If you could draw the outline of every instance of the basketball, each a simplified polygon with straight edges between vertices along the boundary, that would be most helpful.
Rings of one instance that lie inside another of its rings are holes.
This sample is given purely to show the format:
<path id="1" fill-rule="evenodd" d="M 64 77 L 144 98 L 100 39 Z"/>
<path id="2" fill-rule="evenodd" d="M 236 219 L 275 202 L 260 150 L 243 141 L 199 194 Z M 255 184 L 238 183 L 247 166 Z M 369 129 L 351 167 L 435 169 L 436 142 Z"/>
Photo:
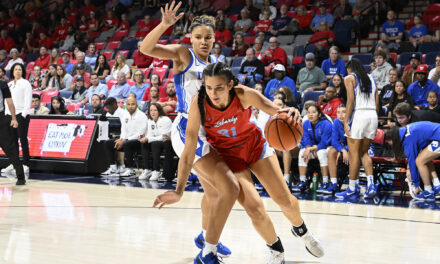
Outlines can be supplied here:
<path id="1" fill-rule="evenodd" d="M 294 122 L 293 118 L 287 116 L 287 113 L 281 113 L 276 117 L 272 118 L 266 123 L 265 130 L 265 135 L 266 139 L 270 146 L 278 150 L 283 151 L 287 151 L 292 149 L 299 145 L 302 138 L 303 132 L 302 126 L 299 124 Z"/>

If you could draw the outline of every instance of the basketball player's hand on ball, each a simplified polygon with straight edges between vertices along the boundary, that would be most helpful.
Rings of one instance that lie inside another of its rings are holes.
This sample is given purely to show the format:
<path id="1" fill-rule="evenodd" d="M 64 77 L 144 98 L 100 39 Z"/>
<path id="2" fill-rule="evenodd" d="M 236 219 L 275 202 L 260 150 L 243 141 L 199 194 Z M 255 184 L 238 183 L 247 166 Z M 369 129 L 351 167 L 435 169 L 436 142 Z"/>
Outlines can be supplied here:
<path id="1" fill-rule="evenodd" d="M 166 3 L 165 8 L 161 8 L 162 18 L 162 24 L 169 26 L 173 25 L 175 23 L 184 16 L 184 12 L 182 12 L 178 15 L 176 17 L 176 14 L 180 7 L 182 3 L 180 1 L 176 6 L 174 1 L 173 0 L 171 4 Z"/>
<path id="2" fill-rule="evenodd" d="M 289 117 L 293 117 L 293 120 L 297 123 L 302 124 L 302 118 L 300 113 L 299 110 L 293 107 L 289 107 L 291 108 L 286 108 L 279 110 L 278 109 L 278 113 L 287 112 L 287 114 Z"/>
<path id="3" fill-rule="evenodd" d="M 181 200 L 181 195 L 180 195 L 175 191 L 168 191 L 164 193 L 157 196 L 153 204 L 153 207 L 155 207 L 159 206 L 158 209 L 161 209 L 163 206 L 176 203 Z"/>
<path id="4" fill-rule="evenodd" d="M 16 119 L 12 119 L 14 120 L 11 120 L 10 126 L 14 128 L 17 128 L 18 127 L 18 123 Z"/>

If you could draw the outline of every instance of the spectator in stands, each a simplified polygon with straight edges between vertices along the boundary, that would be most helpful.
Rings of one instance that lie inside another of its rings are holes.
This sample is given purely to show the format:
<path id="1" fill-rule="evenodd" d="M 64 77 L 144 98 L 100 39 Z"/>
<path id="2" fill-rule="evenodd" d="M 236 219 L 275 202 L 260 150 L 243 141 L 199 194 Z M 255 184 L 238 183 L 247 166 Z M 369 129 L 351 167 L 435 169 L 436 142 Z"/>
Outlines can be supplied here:
<path id="1" fill-rule="evenodd" d="M 16 46 L 14 41 L 12 37 L 8 36 L 8 33 L 6 29 L 2 29 L 0 33 L 0 49 L 4 50 L 9 51 Z"/>
<path id="2" fill-rule="evenodd" d="M 62 62 L 62 60 L 59 53 L 58 49 L 54 48 L 51 50 L 49 64 L 61 64 Z"/>
<path id="3" fill-rule="evenodd" d="M 142 144 L 142 151 L 144 163 L 144 170 L 139 178 L 140 179 L 148 179 L 151 181 L 157 181 L 162 174 L 160 171 L 160 157 L 163 152 L 165 152 L 165 158 L 163 170 L 164 177 L 170 181 L 174 178 L 175 170 L 173 164 L 173 160 L 174 152 L 172 146 L 170 137 L 171 133 L 172 121 L 165 113 L 160 104 L 156 103 L 153 103 L 149 105 L 147 113 L 148 119 L 147 131 L 146 135 L 141 135 L 139 140 Z M 152 167 L 148 166 L 150 149 L 152 155 L 153 165 Z"/>
<path id="4" fill-rule="evenodd" d="M 112 79 L 116 79 L 120 72 L 121 72 L 127 77 L 125 78 L 130 78 L 130 71 L 129 67 L 125 62 L 125 57 L 122 53 L 118 53 L 120 54 L 117 54 L 115 59 L 115 63 L 112 68 L 111 73 L 107 78 L 107 80 Z"/>
<path id="5" fill-rule="evenodd" d="M 306 174 L 308 162 L 312 159 L 318 159 L 320 165 L 323 181 L 321 187 L 323 189 L 327 189 L 329 180 L 328 173 L 328 154 L 327 149 L 331 142 L 332 125 L 324 115 L 318 106 L 312 105 L 307 108 L 307 112 L 308 120 L 304 121 L 303 126 L 303 137 L 300 146 L 300 150 L 298 158 L 298 162 L 300 178 L 300 182 L 292 188 L 292 192 L 301 192 L 305 190 L 307 186 L 306 181 Z"/>
<path id="6" fill-rule="evenodd" d="M 420 107 L 425 107 L 429 105 L 427 100 L 427 96 L 430 91 L 434 91 L 438 94 L 440 93 L 440 89 L 434 81 L 428 79 L 428 65 L 422 64 L 417 67 L 416 73 L 416 77 L 417 81 L 411 84 L 408 89 L 408 92 L 414 100 L 415 104 Z"/>
<path id="7" fill-rule="evenodd" d="M 318 31 L 321 24 L 321 22 L 325 22 L 329 29 L 330 28 L 332 27 L 334 23 L 334 21 L 333 14 L 327 13 L 327 7 L 325 3 L 323 2 L 322 1 L 319 5 L 319 14 L 316 14 L 311 23 L 311 28 L 314 32 Z"/>
<path id="8" fill-rule="evenodd" d="M 79 76 L 82 76 L 84 80 L 84 84 L 86 88 L 90 87 L 91 84 L 90 79 L 90 75 L 89 73 L 85 71 L 85 64 L 80 63 L 76 65 L 76 74 L 74 77 L 73 81 L 72 82 L 71 89 L 72 91 L 76 82 L 76 78 Z"/>
<path id="9" fill-rule="evenodd" d="M 325 74 L 327 78 L 328 81 L 333 78 L 333 75 L 338 74 L 345 76 L 346 74 L 345 61 L 340 58 L 339 49 L 337 46 L 332 46 L 329 50 L 329 58 L 323 61 L 321 68 Z"/>
<path id="10" fill-rule="evenodd" d="M 420 66 L 420 55 L 417 53 L 412 53 L 410 59 L 410 64 L 405 67 L 403 73 L 402 79 L 405 83 L 408 86 L 414 82 L 416 81 L 415 74 L 416 76 L 415 72 L 418 66 L 419 64 Z"/>
<path id="11" fill-rule="evenodd" d="M 290 22 L 291 19 L 287 14 L 288 9 L 286 5 L 282 5 L 280 9 L 280 12 L 277 17 L 273 22 L 270 27 L 269 31 L 273 36 L 284 35 L 285 35 L 289 34 L 288 30 L 288 26 Z"/>
<path id="12" fill-rule="evenodd" d="M 37 44 L 31 32 L 27 30 L 26 35 L 21 51 L 22 54 L 26 54 L 33 53 L 37 50 Z"/>
<path id="13" fill-rule="evenodd" d="M 301 5 L 296 8 L 296 15 L 291 21 L 288 26 L 288 30 L 290 34 L 312 34 L 313 32 L 310 27 L 310 26 L 312 19 L 311 15 L 308 14 L 306 8 L 302 5 Z"/>
<path id="14" fill-rule="evenodd" d="M 142 71 L 138 69 L 133 73 L 133 78 L 135 82 L 135 84 L 130 88 L 129 93 L 134 93 L 136 96 L 136 98 L 139 105 L 142 101 L 145 91 L 148 86 L 149 85 L 145 83 L 145 76 L 143 72 Z"/>
<path id="15" fill-rule="evenodd" d="M 80 103 L 78 102 L 83 102 L 83 100 L 85 100 L 87 93 L 87 89 L 84 85 L 84 79 L 82 76 L 78 76 L 75 78 L 75 82 L 73 92 L 71 96 L 68 99 L 69 102 Z"/>
<path id="16" fill-rule="evenodd" d="M 88 24 L 87 17 L 84 15 L 83 14 L 80 18 L 80 20 L 78 28 L 80 31 L 84 33 L 88 31 Z"/>
<path id="17" fill-rule="evenodd" d="M 94 73 L 96 73 L 101 83 L 105 83 L 105 81 L 110 72 L 110 66 L 108 65 L 106 57 L 104 55 L 100 54 L 97 59 L 97 62 L 94 67 Z"/>
<path id="18" fill-rule="evenodd" d="M 62 65 L 57 65 L 56 68 L 56 78 L 58 82 L 59 86 L 59 90 L 69 91 L 73 81 L 73 78 L 66 70 Z"/>
<path id="19" fill-rule="evenodd" d="M 331 184 L 325 189 L 323 187 L 320 192 L 323 194 L 329 194 L 331 195 L 339 191 L 339 186 L 337 182 L 338 168 L 338 157 L 342 158 L 342 160 L 347 166 L 349 162 L 348 144 L 345 136 L 344 127 L 344 121 L 346 112 L 346 108 L 344 104 L 340 104 L 337 109 L 337 117 L 334 121 L 332 126 L 331 139 L 331 144 L 328 150 L 328 166 L 330 177 Z"/>
<path id="20" fill-rule="evenodd" d="M 264 0 L 262 5 L 261 6 L 260 10 L 262 11 L 265 10 L 270 10 L 271 14 L 270 19 L 273 20 L 277 17 L 277 9 L 276 7 L 272 5 L 271 0 Z M 263 19 L 263 14 L 264 13 L 260 12 L 259 19 Z"/>
<path id="21" fill-rule="evenodd" d="M 116 30 L 116 31 L 129 30 L 130 28 L 130 24 L 128 20 L 127 19 L 127 15 L 128 14 L 124 13 L 122 14 L 121 15 L 121 20 L 117 29 Z"/>
<path id="22" fill-rule="evenodd" d="M 102 175 L 118 174 L 118 169 L 115 163 L 115 150 L 124 151 L 126 170 L 120 175 L 124 177 L 135 175 L 134 168 L 134 153 L 141 151 L 141 146 L 139 138 L 147 133 L 147 123 L 148 121 L 147 116 L 138 109 L 136 100 L 132 98 L 129 98 L 126 103 L 127 108 L 121 120 L 121 134 L 119 139 L 111 139 L 105 142 L 107 157 L 111 165 Z M 125 74 L 120 73 L 121 78 L 125 78 Z"/>
<path id="23" fill-rule="evenodd" d="M 72 50 L 73 45 L 75 41 L 75 30 L 73 26 L 71 25 L 69 25 L 67 31 L 67 35 L 65 39 L 61 42 L 60 46 L 60 50 L 63 51 Z"/>
<path id="24" fill-rule="evenodd" d="M 62 41 L 66 39 L 68 35 L 68 27 L 66 17 L 65 19 L 64 17 L 60 19 L 60 24 L 56 27 L 52 36 L 54 42 L 59 45 Z"/>
<path id="25" fill-rule="evenodd" d="M 297 79 L 297 85 L 299 85 L 299 91 L 303 94 L 309 91 L 320 90 L 324 90 L 326 86 L 326 77 L 324 73 L 320 68 L 315 66 L 315 55 L 312 53 L 306 53 L 305 60 L 306 66 L 299 71 Z"/>
<path id="26" fill-rule="evenodd" d="M 90 43 L 88 46 L 88 50 L 86 54 L 85 55 L 85 63 L 89 65 L 93 68 L 95 66 L 98 55 L 97 51 L 96 50 L 96 46 L 94 43 Z"/>
<path id="27" fill-rule="evenodd" d="M 58 82 L 57 73 L 56 69 L 57 65 L 55 64 L 51 64 L 46 74 L 43 79 L 41 87 L 45 91 L 56 91 L 60 90 L 60 86 Z"/>
<path id="28" fill-rule="evenodd" d="M 436 55 L 435 62 L 435 66 L 429 73 L 429 74 L 428 78 L 434 82 L 440 87 L 440 53 Z"/>
<path id="29" fill-rule="evenodd" d="M 384 43 L 378 42 L 373 52 L 373 56 L 376 51 L 380 50 L 384 51 L 384 52 L 386 56 L 386 60 L 393 68 L 397 68 L 396 62 L 394 60 L 390 55 L 390 52 L 388 46 Z M 372 72 L 374 69 L 371 71 Z"/>
<path id="30" fill-rule="evenodd" d="M 159 102 L 160 98 L 159 97 L 159 88 L 155 86 L 151 86 L 146 92 L 148 92 L 150 96 L 150 100 L 147 101 L 143 104 L 142 111 L 146 113 L 150 104 Z"/>
<path id="31" fill-rule="evenodd" d="M 88 72 L 86 73 L 91 74 L 93 72 L 92 67 L 88 64 L 86 63 L 85 58 L 85 53 L 81 51 L 79 51 L 74 55 L 76 55 L 77 63 L 73 68 L 72 71 L 72 73 L 75 73 L 77 69 L 78 65 L 82 65 L 84 68 L 85 72 Z"/>
<path id="32" fill-rule="evenodd" d="M 287 67 L 287 55 L 284 49 L 283 49 L 279 47 L 279 43 L 277 37 L 272 37 L 269 39 L 269 43 L 270 47 L 264 51 L 264 55 L 262 55 L 261 61 L 263 62 L 265 66 L 271 66 L 272 69 L 276 64 L 281 64 L 286 67 Z"/>
<path id="33" fill-rule="evenodd" d="M 38 47 L 40 48 L 44 45 L 46 48 L 51 49 L 53 45 L 53 43 L 52 39 L 48 36 L 47 36 L 45 32 L 41 32 L 39 38 Z"/>
<path id="34" fill-rule="evenodd" d="M 347 97 L 345 85 L 343 79 L 343 77 L 339 74 L 335 74 L 331 80 L 331 86 L 335 87 L 336 91 L 336 97 L 341 98 L 345 104 L 346 101 L 347 103 Z"/>
<path id="35" fill-rule="evenodd" d="M 101 30 L 103 31 L 116 30 L 119 25 L 119 21 L 120 22 L 118 18 L 114 16 L 114 14 L 112 10 L 107 10 L 106 12 L 106 16 L 103 18 L 101 23 L 100 24 Z"/>
<path id="36" fill-rule="evenodd" d="M 74 35 L 74 41 L 72 45 L 74 51 L 76 46 L 79 50 L 80 51 L 86 50 L 87 48 L 87 42 L 84 38 L 82 33 L 78 32 L 75 32 Z M 76 56 L 76 52 L 74 52 L 74 56 Z"/>
<path id="37" fill-rule="evenodd" d="M 261 60 L 265 50 L 263 46 L 264 40 L 262 38 L 258 37 L 257 37 L 254 42 L 254 44 L 253 48 L 255 52 L 255 55 L 257 59 Z"/>
<path id="38" fill-rule="evenodd" d="M 337 109 L 339 105 L 343 104 L 343 100 L 340 98 L 336 97 L 336 90 L 333 86 L 328 86 L 325 90 L 325 91 L 324 95 L 320 95 L 317 104 L 321 109 L 322 112 L 327 115 L 333 118 L 333 119 L 337 118 Z"/>
<path id="39" fill-rule="evenodd" d="M 124 102 L 127 97 L 129 93 L 130 87 L 128 83 L 126 81 L 126 76 L 124 73 L 120 71 L 117 75 L 117 82 L 111 89 L 108 95 L 109 97 L 113 97 L 114 98 L 119 102 Z"/>
<path id="40" fill-rule="evenodd" d="M 211 63 L 221 62 L 225 63 L 226 58 L 222 53 L 222 48 L 221 44 L 216 42 L 213 46 L 213 54 L 210 55 L 211 61 Z"/>
<path id="41" fill-rule="evenodd" d="M 389 20 L 382 25 L 381 41 L 385 43 L 388 43 L 390 48 L 398 49 L 398 46 L 392 45 L 390 47 L 390 44 L 396 43 L 400 43 L 402 40 L 405 29 L 405 25 L 400 21 L 396 19 L 396 15 L 394 11 L 390 9 L 387 13 L 387 20 Z"/>
<path id="42" fill-rule="evenodd" d="M 166 114 L 175 112 L 176 108 L 177 100 L 176 94 L 175 85 L 173 81 L 169 81 L 166 86 L 166 90 L 167 96 L 166 98 L 161 98 L 158 103 L 160 104 Z"/>
<path id="43" fill-rule="evenodd" d="M 101 97 L 97 94 L 93 94 L 91 98 L 92 98 L 91 101 L 92 113 L 95 114 L 100 114 L 102 115 L 106 113 L 106 112 L 102 106 L 102 101 Z"/>
<path id="44" fill-rule="evenodd" d="M 281 92 L 285 97 L 285 104 L 289 107 L 297 107 L 295 100 L 296 94 L 293 94 L 291 89 L 289 87 L 285 86 L 281 86 L 278 90 L 278 92 Z"/>
<path id="45" fill-rule="evenodd" d="M 218 20 L 216 23 L 215 37 L 215 41 L 219 43 L 224 47 L 229 46 L 227 47 L 231 46 L 232 42 L 232 35 L 229 29 L 225 28 L 225 22 L 222 20 Z"/>
<path id="46" fill-rule="evenodd" d="M 74 114 L 66 109 L 65 101 L 62 97 L 58 96 L 53 96 L 51 99 L 51 108 L 49 114 L 52 115 L 52 114 L 63 115 L 70 114 L 68 115 Z"/>
<path id="47" fill-rule="evenodd" d="M 376 85 L 379 91 L 381 91 L 383 87 L 387 84 L 388 84 L 389 78 L 389 73 L 392 68 L 392 66 L 387 62 L 386 61 L 386 55 L 384 51 L 379 50 L 375 52 L 374 56 L 376 64 L 376 68 L 374 70 L 371 75 L 374 79 L 376 83 Z"/>
<path id="48" fill-rule="evenodd" d="M 0 80 L 2 80 L 6 82 L 9 82 L 9 79 L 6 75 L 6 70 L 2 67 L 0 67 Z"/>
<path id="49" fill-rule="evenodd" d="M 398 104 L 397 104 L 393 111 L 394 116 L 395 116 L 398 123 L 397 125 L 402 127 L 408 125 L 409 123 L 413 123 L 423 121 L 428 121 L 433 122 L 440 123 L 440 114 L 438 114 L 434 112 L 426 110 L 413 110 L 413 108 L 410 104 L 403 102 Z"/>
<path id="50" fill-rule="evenodd" d="M 5 69 L 7 72 L 11 71 L 12 66 L 16 64 L 17 63 L 24 64 L 23 60 L 19 56 L 18 50 L 16 48 L 12 48 L 10 51 L 10 58 L 5 68 Z"/>
<path id="51" fill-rule="evenodd" d="M 106 99 L 104 106 L 104 108 L 107 112 L 106 116 L 109 117 L 119 117 L 122 123 L 122 118 L 124 114 L 125 111 L 121 108 L 119 107 L 117 102 L 115 98 L 111 97 L 110 97 Z"/>
<path id="52" fill-rule="evenodd" d="M 332 11 L 332 12 L 334 19 L 337 20 L 352 19 L 352 14 L 353 10 L 349 0 L 339 0 L 338 4 L 335 5 Z"/>
<path id="53" fill-rule="evenodd" d="M 391 69 L 389 73 L 389 83 L 384 86 L 379 94 L 379 101 L 380 111 L 381 111 L 380 115 L 382 115 L 386 114 L 390 106 L 390 101 L 395 90 L 395 85 L 398 80 L 398 73 L 397 69 Z M 406 92 L 406 87 L 405 90 Z"/>
<path id="54" fill-rule="evenodd" d="M 143 41 L 139 41 L 137 44 L 138 49 L 134 51 L 133 56 L 132 56 L 134 61 L 133 66 L 137 66 L 139 68 L 148 68 L 151 64 L 153 60 L 153 58 L 140 52 L 140 46 L 142 42 Z"/>
<path id="55" fill-rule="evenodd" d="M 149 32 L 155 28 L 156 24 L 156 23 L 153 22 L 150 15 L 145 15 L 143 21 L 138 22 L 139 28 L 136 33 L 135 36 L 135 38 L 139 39 L 143 39 Z"/>
<path id="56" fill-rule="evenodd" d="M 249 18 L 249 11 L 245 6 L 240 12 L 240 19 L 235 22 L 234 26 L 234 30 L 236 33 L 240 32 L 244 34 L 248 32 L 250 29 L 254 27 L 253 21 Z"/>
<path id="57" fill-rule="evenodd" d="M 231 29 L 233 24 L 231 20 L 228 18 L 223 9 L 218 9 L 217 12 L 217 14 L 215 18 L 216 20 L 216 25 L 219 21 L 223 21 L 227 29 Z M 188 32 L 186 31 L 185 31 L 183 32 Z"/>
<path id="58" fill-rule="evenodd" d="M 255 26 L 253 30 L 255 33 L 261 31 L 265 32 L 269 31 L 270 28 L 272 24 L 272 20 L 270 18 L 270 14 L 271 16 L 270 10 L 266 9 L 262 11 L 263 13 L 263 19 L 261 19 L 255 23 Z"/>
<path id="59" fill-rule="evenodd" d="M 42 71 L 40 66 L 36 65 L 33 68 L 33 70 L 30 75 L 29 77 L 29 81 L 31 84 L 33 90 L 40 90 L 41 88 L 42 82 L 44 78 L 44 74 Z"/>
<path id="60" fill-rule="evenodd" d="M 7 65 L 8 62 L 7 58 L 7 54 L 6 50 L 0 50 L 0 67 L 3 68 Z"/>
<path id="61" fill-rule="evenodd" d="M 242 57 L 246 55 L 246 51 L 249 47 L 249 45 L 244 42 L 244 34 L 240 32 L 238 32 L 235 34 L 234 41 L 232 47 L 232 49 L 230 55 L 232 57 Z"/>
<path id="62" fill-rule="evenodd" d="M 246 52 L 246 59 L 241 65 L 239 73 L 237 77 L 241 83 L 250 87 L 253 87 L 256 83 L 261 82 L 264 76 L 264 65 L 260 60 L 255 57 L 255 52 L 252 48 L 248 48 Z"/>
<path id="63" fill-rule="evenodd" d="M 438 104 L 439 98 L 438 93 L 435 91 L 429 91 L 427 96 L 427 100 L 429 104 L 429 105 L 425 107 L 425 110 L 428 110 L 433 111 L 440 114 L 440 105 Z"/>
<path id="64" fill-rule="evenodd" d="M 292 94 L 296 94 L 296 87 L 295 83 L 290 77 L 286 76 L 286 71 L 285 67 L 281 64 L 276 64 L 273 70 L 275 78 L 273 79 L 268 82 L 264 91 L 264 94 L 268 99 L 273 100 L 273 96 L 278 89 L 283 86 L 286 86 L 290 88 L 292 92 Z"/>
<path id="65" fill-rule="evenodd" d="M 321 61 L 326 57 L 327 57 L 329 45 L 332 45 L 336 37 L 333 31 L 329 30 L 326 22 L 325 21 L 321 21 L 318 29 L 310 38 L 307 43 L 307 44 L 311 44 L 315 46 L 317 50 L 319 61 Z"/>
<path id="66" fill-rule="evenodd" d="M 84 104 L 92 102 L 92 97 L 93 95 L 97 95 L 103 100 L 107 97 L 108 93 L 108 88 L 106 84 L 100 83 L 98 76 L 96 73 L 92 73 L 90 76 L 91 85 L 88 90 L 86 97 L 80 102 Z"/>
<path id="67" fill-rule="evenodd" d="M 247 9 L 249 12 L 249 18 L 253 21 L 258 21 L 260 19 L 259 16 L 261 12 L 259 11 L 261 10 L 254 6 L 253 0 L 245 0 L 245 4 L 244 8 L 248 8 Z M 227 10 L 226 8 L 225 10 Z"/>
<path id="68" fill-rule="evenodd" d="M 94 31 L 95 32 L 99 30 L 99 22 L 97 19 L 95 15 L 96 15 L 94 11 L 91 11 L 90 14 L 89 19 L 87 23 L 87 28 L 88 26 L 87 33 L 87 37 L 90 38 L 91 38 L 92 35 Z"/>
<path id="69" fill-rule="evenodd" d="M 39 94 L 32 94 L 32 109 L 30 114 L 33 115 L 45 115 L 49 114 L 50 110 L 41 104 L 41 98 Z"/>
<path id="70" fill-rule="evenodd" d="M 264 89 L 263 84 L 259 83 L 257 83 L 253 88 L 260 93 L 264 95 Z"/>
<path id="71" fill-rule="evenodd" d="M 74 66 L 70 61 L 71 58 L 69 53 L 65 52 L 64 52 L 61 57 L 62 59 L 62 63 L 59 65 L 63 66 L 68 73 L 72 73 L 73 72 L 73 68 Z"/>
<path id="72" fill-rule="evenodd" d="M 416 48 L 420 43 L 425 42 L 429 42 L 432 40 L 432 36 L 428 35 L 428 31 L 427 27 L 423 24 L 422 23 L 422 17 L 419 15 L 415 15 L 414 18 L 414 23 L 415 25 L 410 29 L 409 34 L 409 40 Z"/>

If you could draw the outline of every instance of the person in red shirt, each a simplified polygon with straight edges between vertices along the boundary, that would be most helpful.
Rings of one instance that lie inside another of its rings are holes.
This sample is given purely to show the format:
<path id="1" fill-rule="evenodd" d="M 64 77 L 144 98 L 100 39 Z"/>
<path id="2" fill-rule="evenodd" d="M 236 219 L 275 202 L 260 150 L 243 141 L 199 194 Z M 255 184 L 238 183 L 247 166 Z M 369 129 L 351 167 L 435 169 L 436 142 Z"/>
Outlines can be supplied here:
<path id="1" fill-rule="evenodd" d="M 101 23 L 102 30 L 105 31 L 112 30 L 117 28 L 119 24 L 119 20 L 118 18 L 114 16 L 114 14 L 112 10 L 108 10 L 106 13 L 106 15 Z"/>
<path id="2" fill-rule="evenodd" d="M 302 5 L 303 6 L 308 6 L 310 2 L 310 0 L 294 0 L 293 2 L 293 6 L 296 7 L 298 7 Z"/>
<path id="3" fill-rule="evenodd" d="M 91 84 L 90 77 L 90 73 L 86 72 L 85 69 L 85 64 L 80 63 L 76 65 L 76 72 L 71 85 L 70 90 L 74 90 L 76 82 L 76 78 L 79 76 L 82 76 L 84 80 L 84 86 L 87 88 L 89 88 Z"/>
<path id="4" fill-rule="evenodd" d="M 278 0 L 277 3 L 276 8 L 279 9 L 280 9 L 282 5 L 286 5 L 288 7 L 292 6 L 292 2 L 294 1 L 290 0 Z"/>
<path id="5" fill-rule="evenodd" d="M 87 24 L 88 26 L 88 32 L 93 31 L 93 32 L 98 30 L 99 28 L 99 21 L 97 20 L 95 16 L 95 12 L 91 11 L 93 12 L 90 12 L 90 18 Z"/>
<path id="6" fill-rule="evenodd" d="M 121 16 L 121 21 L 119 25 L 118 31 L 121 30 L 129 30 L 130 28 L 130 24 L 127 20 L 127 14 L 125 13 L 124 12 Z"/>
<path id="7" fill-rule="evenodd" d="M 15 30 L 19 28 L 21 24 L 21 20 L 20 18 L 16 16 L 14 9 L 13 10 L 12 8 L 8 10 L 9 17 L 10 18 L 5 21 L 6 29 L 15 31 Z"/>
<path id="8" fill-rule="evenodd" d="M 219 43 L 224 47 L 226 46 L 230 47 L 232 43 L 232 36 L 231 32 L 227 29 L 225 27 L 225 23 L 223 20 L 219 20 L 216 24 L 217 29 L 215 31 L 215 41 Z"/>
<path id="9" fill-rule="evenodd" d="M 0 50 L 5 50 L 9 52 L 11 49 L 15 47 L 15 43 L 13 39 L 9 36 L 7 30 L 3 29 L 0 34 Z"/>
<path id="10" fill-rule="evenodd" d="M 81 10 L 81 13 L 87 16 L 90 16 L 91 14 L 91 12 L 95 12 L 96 11 L 96 7 L 92 4 L 91 5 L 90 0 L 84 0 L 84 5 Z"/>
<path id="11" fill-rule="evenodd" d="M 26 33 L 26 38 L 23 44 L 21 52 L 24 56 L 29 53 L 31 53 L 36 52 L 38 43 L 36 41 L 33 37 L 32 33 L 29 31 L 27 32 Z"/>
<path id="12" fill-rule="evenodd" d="M 42 15 L 40 8 L 36 7 L 34 2 L 33 1 L 29 1 L 25 4 L 27 5 L 27 10 L 25 7 L 26 12 L 25 17 L 28 22 L 31 22 L 35 20 L 40 19 Z"/>
<path id="13" fill-rule="evenodd" d="M 265 9 L 263 12 L 263 19 L 256 22 L 255 24 L 255 28 L 253 29 L 254 33 L 261 31 L 265 32 L 269 31 L 269 29 L 272 23 L 272 20 L 269 19 L 271 12 L 269 9 Z"/>
<path id="14" fill-rule="evenodd" d="M 70 1 L 69 4 L 70 12 L 72 16 L 78 17 L 80 13 L 80 10 L 77 8 L 76 1 Z"/>
<path id="15" fill-rule="evenodd" d="M 170 64 L 170 60 L 164 60 L 156 58 L 154 58 L 150 66 L 150 68 L 169 68 Z"/>
<path id="16" fill-rule="evenodd" d="M 141 38 L 143 39 L 150 31 L 154 29 L 156 25 L 152 20 L 150 15 L 146 15 L 144 18 L 144 20 L 138 21 L 139 28 L 136 33 L 135 36 L 135 38 Z"/>
<path id="17" fill-rule="evenodd" d="M 149 56 L 145 55 L 140 52 L 140 46 L 142 42 L 143 41 L 139 41 L 138 44 L 138 48 L 133 54 L 133 58 L 134 62 L 133 65 L 138 67 L 139 68 L 148 68 L 151 64 L 153 60 L 153 58 Z"/>
<path id="18" fill-rule="evenodd" d="M 35 40 L 39 40 L 40 36 L 40 33 L 43 32 L 47 34 L 47 30 L 43 27 L 40 25 L 38 21 L 34 21 L 32 25 L 32 29 L 31 31 Z"/>
<path id="19" fill-rule="evenodd" d="M 50 56 L 47 51 L 47 47 L 44 45 L 43 44 L 40 48 L 40 55 L 35 62 L 35 65 L 37 65 L 41 67 L 41 69 L 48 69 L 50 62 Z"/>
<path id="20" fill-rule="evenodd" d="M 343 103 L 342 99 L 338 97 L 336 97 L 336 88 L 331 86 L 330 86 L 326 88 L 325 93 L 324 95 L 319 96 L 317 104 L 325 114 L 333 118 L 333 119 L 337 118 L 337 109 L 339 105 Z"/>
<path id="21" fill-rule="evenodd" d="M 336 38 L 334 33 L 330 30 L 328 30 L 327 24 L 325 21 L 321 21 L 319 26 L 318 31 L 313 34 L 310 38 L 308 42 L 308 44 L 312 44 L 316 46 L 319 51 L 323 50 L 323 49 L 327 50 L 329 46 L 333 43 Z"/>
<path id="22" fill-rule="evenodd" d="M 310 25 L 312 20 L 312 16 L 308 14 L 306 8 L 302 5 L 301 5 L 296 8 L 297 15 L 292 19 L 295 20 L 298 22 L 298 33 L 301 34 L 312 34 L 312 30 L 311 32 Z"/>
<path id="23" fill-rule="evenodd" d="M 52 36 L 53 40 L 57 43 L 58 43 L 63 40 L 65 40 L 68 34 L 68 27 L 67 22 L 65 18 L 61 18 L 60 23 L 55 29 L 54 33 Z"/>
<path id="24" fill-rule="evenodd" d="M 67 23 L 67 25 L 71 25 L 76 26 L 77 24 L 77 18 L 75 14 L 74 16 L 71 12 L 70 8 L 66 7 L 64 10 L 64 15 L 66 19 Z"/>
<path id="25" fill-rule="evenodd" d="M 51 38 L 47 36 L 45 32 L 41 32 L 40 35 L 40 39 L 38 45 L 39 49 L 40 48 L 44 45 L 46 48 L 51 49 L 53 45 L 53 42 Z"/>
<path id="26" fill-rule="evenodd" d="M 166 86 L 166 89 L 167 97 L 163 98 L 160 99 L 159 102 L 163 109 L 166 114 L 175 113 L 177 101 L 175 86 L 174 82 L 173 81 L 169 81 Z M 175 118 L 170 118 L 173 119 Z"/>
<path id="27" fill-rule="evenodd" d="M 78 29 L 82 32 L 87 32 L 88 30 L 88 22 L 86 16 L 82 15 L 84 16 L 81 16 L 79 25 Z"/>
<path id="28" fill-rule="evenodd" d="M 269 65 L 274 67 L 277 64 L 283 64 L 286 68 L 287 66 L 287 55 L 284 49 L 283 49 L 279 47 L 279 43 L 277 39 L 277 37 L 271 37 L 269 40 L 269 49 L 267 49 L 261 57 L 261 61 L 266 65 L 264 66 L 269 66 Z"/>

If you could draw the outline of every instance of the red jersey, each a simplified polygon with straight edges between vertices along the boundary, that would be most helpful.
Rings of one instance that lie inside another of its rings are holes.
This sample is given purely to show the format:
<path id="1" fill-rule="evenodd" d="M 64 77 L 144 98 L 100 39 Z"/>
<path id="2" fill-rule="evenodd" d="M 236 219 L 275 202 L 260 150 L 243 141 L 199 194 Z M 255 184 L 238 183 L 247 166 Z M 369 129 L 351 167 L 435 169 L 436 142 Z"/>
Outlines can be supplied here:
<path id="1" fill-rule="evenodd" d="M 46 54 L 43 56 L 40 55 L 35 62 L 35 65 L 37 65 L 41 67 L 43 69 L 48 69 L 50 62 L 50 58 L 49 54 Z"/>
<path id="2" fill-rule="evenodd" d="M 259 20 L 256 24 L 256 26 L 255 26 L 259 31 L 263 31 L 264 32 L 268 31 L 272 23 L 272 20 L 264 21 L 266 20 Z"/>
<path id="3" fill-rule="evenodd" d="M 271 53 L 272 57 L 268 56 L 263 53 L 261 60 L 265 65 L 267 65 L 273 62 L 276 64 L 282 63 L 281 64 L 285 65 L 283 66 L 287 66 L 287 55 L 283 48 L 278 47 L 274 50 L 270 49 L 267 49 L 266 51 Z"/>
<path id="4" fill-rule="evenodd" d="M 328 31 L 320 32 L 315 32 L 311 37 L 309 41 L 312 44 L 316 44 L 313 42 L 317 41 L 318 42 L 320 41 L 332 39 L 333 42 L 336 39 L 335 34 L 330 30 L 326 30 Z M 326 43 L 321 44 L 322 46 L 327 47 L 328 47 L 327 41 Z"/>
<path id="5" fill-rule="evenodd" d="M 337 109 L 339 105 L 343 103 L 343 100 L 340 98 L 335 98 L 333 99 L 327 103 L 321 105 L 317 104 L 321 109 L 324 113 L 333 118 L 337 118 Z"/>
<path id="6" fill-rule="evenodd" d="M 63 25 L 65 26 L 59 25 L 55 30 L 53 36 L 52 36 L 54 40 L 65 40 L 68 34 L 68 25 Z"/>
<path id="7" fill-rule="evenodd" d="M 231 41 L 232 40 L 232 36 L 231 32 L 227 29 L 224 29 L 222 32 L 218 30 L 215 31 L 215 41 L 220 43 L 222 44 L 227 41 Z M 229 44 L 230 46 L 230 43 Z"/>

